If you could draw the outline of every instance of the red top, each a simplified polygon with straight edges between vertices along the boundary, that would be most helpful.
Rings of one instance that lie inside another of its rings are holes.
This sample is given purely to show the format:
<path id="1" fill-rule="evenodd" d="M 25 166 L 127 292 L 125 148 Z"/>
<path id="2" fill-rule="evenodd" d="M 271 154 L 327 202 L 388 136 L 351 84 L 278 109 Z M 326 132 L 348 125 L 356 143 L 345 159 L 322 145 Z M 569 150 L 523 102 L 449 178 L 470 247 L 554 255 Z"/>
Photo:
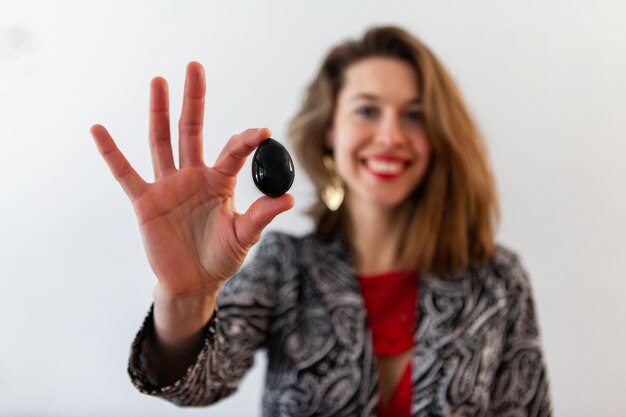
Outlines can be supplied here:
<path id="1" fill-rule="evenodd" d="M 417 321 L 417 300 L 419 288 L 419 276 L 416 270 L 405 270 L 370 276 L 358 276 L 367 313 L 368 323 L 373 335 L 373 344 L 374 352 L 378 355 L 397 355 L 411 349 L 413 345 L 413 338 Z M 378 417 L 401 417 L 410 416 L 411 400 L 411 362 L 410 360 L 388 403 L 384 405 L 381 400 L 378 405 Z"/>

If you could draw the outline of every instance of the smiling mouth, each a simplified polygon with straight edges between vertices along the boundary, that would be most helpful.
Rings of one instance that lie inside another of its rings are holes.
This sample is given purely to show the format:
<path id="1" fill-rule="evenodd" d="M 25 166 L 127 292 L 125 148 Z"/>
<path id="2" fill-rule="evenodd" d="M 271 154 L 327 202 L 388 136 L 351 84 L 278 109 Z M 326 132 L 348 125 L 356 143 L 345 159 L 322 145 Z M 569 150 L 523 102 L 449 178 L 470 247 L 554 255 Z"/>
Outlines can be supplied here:
<path id="1" fill-rule="evenodd" d="M 386 180 L 395 179 L 404 173 L 411 162 L 394 158 L 365 158 L 361 161 L 369 172 L 378 178 Z"/>

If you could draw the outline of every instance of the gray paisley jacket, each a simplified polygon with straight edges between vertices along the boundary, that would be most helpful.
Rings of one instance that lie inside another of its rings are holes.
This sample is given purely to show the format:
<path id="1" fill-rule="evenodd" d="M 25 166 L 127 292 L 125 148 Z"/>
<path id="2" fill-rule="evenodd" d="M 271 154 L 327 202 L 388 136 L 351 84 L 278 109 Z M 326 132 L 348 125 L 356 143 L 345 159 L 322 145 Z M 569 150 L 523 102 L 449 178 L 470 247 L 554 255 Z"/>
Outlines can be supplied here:
<path id="1" fill-rule="evenodd" d="M 223 285 L 218 301 L 218 308 L 207 325 L 204 347 L 184 376 L 172 385 L 160 386 L 146 365 L 145 334 L 152 322 L 152 308 L 132 345 L 129 367 L 132 382 L 141 392 L 158 396 L 183 406 L 211 404 L 235 391 L 241 378 L 252 364 L 255 350 L 265 348 L 269 358 L 262 404 L 263 416 L 375 416 L 378 398 L 376 364 L 359 285 L 344 242 L 340 237 L 325 241 L 311 235 L 299 238 L 271 232 L 262 239 L 255 257 Z M 456 276 L 421 276 L 418 326 L 415 334 L 412 379 L 412 416 L 551 416 L 548 385 L 531 291 L 526 272 L 515 254 L 500 246 L 491 263 Z"/>

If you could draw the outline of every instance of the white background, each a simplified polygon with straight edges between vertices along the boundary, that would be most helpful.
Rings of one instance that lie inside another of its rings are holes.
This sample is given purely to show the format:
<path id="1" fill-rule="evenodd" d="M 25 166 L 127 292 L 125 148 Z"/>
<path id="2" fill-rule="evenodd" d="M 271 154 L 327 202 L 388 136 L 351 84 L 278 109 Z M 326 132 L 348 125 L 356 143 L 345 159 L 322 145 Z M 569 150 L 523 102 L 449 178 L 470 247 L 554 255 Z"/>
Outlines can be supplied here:
<path id="1" fill-rule="evenodd" d="M 129 347 L 149 305 L 155 280 L 147 263 L 131 206 L 98 154 L 87 130 L 96 122 L 107 126 L 138 171 L 150 180 L 152 175 L 147 140 L 148 85 L 154 75 L 169 79 L 173 119 L 178 118 L 185 64 L 192 59 L 204 63 L 207 76 L 206 159 L 212 162 L 229 135 L 249 127 L 266 126 L 281 140 L 305 88 L 328 47 L 377 23 L 399 23 L 418 35 L 441 57 L 459 83 L 484 133 L 497 178 L 503 214 L 498 240 L 518 251 L 530 272 L 537 303 L 556 414 L 563 416 L 626 416 L 626 344 L 624 294 L 626 290 L 626 113 L 626 34 L 623 1 L 506 1 L 372 2 L 361 0 L 277 1 L 109 2 L 0 1 L 0 416 L 259 416 L 264 367 L 262 354 L 236 395 L 211 408 L 181 410 L 166 402 L 139 394 L 131 385 L 125 371 Z M 295 210 L 278 218 L 269 228 L 302 234 L 311 226 L 302 214 L 312 189 L 299 170 L 293 193 L 298 201 Z M 241 211 L 258 196 L 246 165 L 237 189 L 237 206 Z"/>

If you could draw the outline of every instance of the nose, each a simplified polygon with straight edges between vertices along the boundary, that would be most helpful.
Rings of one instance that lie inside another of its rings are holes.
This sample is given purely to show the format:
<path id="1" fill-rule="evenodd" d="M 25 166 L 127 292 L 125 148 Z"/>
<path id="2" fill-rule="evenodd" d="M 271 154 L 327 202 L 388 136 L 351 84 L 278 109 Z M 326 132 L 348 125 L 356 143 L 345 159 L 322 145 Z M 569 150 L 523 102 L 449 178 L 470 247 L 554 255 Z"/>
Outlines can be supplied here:
<path id="1" fill-rule="evenodd" d="M 401 123 L 399 116 L 395 114 L 389 114 L 381 119 L 376 136 L 376 141 L 388 148 L 392 148 L 402 146 L 406 141 L 406 136 Z"/>

